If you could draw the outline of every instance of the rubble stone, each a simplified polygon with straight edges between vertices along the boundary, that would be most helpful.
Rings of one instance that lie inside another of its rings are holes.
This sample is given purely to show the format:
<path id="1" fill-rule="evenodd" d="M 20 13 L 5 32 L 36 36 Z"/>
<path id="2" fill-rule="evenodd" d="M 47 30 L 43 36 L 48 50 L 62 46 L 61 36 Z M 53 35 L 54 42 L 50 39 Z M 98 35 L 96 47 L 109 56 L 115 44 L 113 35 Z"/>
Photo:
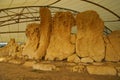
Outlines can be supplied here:
<path id="1" fill-rule="evenodd" d="M 67 58 L 68 63 L 69 62 L 73 62 L 78 63 L 80 62 L 80 58 L 75 54 L 72 55 Z"/>
<path id="2" fill-rule="evenodd" d="M 84 57 L 86 58 L 81 58 L 81 62 L 88 63 L 93 63 L 95 61 L 89 57 Z"/>
<path id="3" fill-rule="evenodd" d="M 73 73 L 74 72 L 84 73 L 85 71 L 85 66 L 81 65 L 77 66 L 74 66 L 72 69 Z"/>
<path id="4" fill-rule="evenodd" d="M 31 67 L 37 62 L 33 61 L 25 61 L 25 64 L 24 62 L 23 66 L 27 67 Z"/>

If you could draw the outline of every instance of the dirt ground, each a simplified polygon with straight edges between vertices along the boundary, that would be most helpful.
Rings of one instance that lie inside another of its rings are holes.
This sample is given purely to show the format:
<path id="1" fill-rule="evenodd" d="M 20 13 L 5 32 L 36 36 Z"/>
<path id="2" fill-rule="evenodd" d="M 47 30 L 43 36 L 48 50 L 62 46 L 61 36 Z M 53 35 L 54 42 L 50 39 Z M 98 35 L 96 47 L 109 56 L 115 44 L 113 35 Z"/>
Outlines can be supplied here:
<path id="1" fill-rule="evenodd" d="M 87 73 L 79 73 L 75 72 L 61 71 L 38 71 L 31 69 L 33 68 L 28 68 L 21 65 L 17 65 L 8 63 L 0 63 L 0 80 L 120 80 L 120 77 L 116 76 L 102 76 L 94 75 L 90 75 Z"/>

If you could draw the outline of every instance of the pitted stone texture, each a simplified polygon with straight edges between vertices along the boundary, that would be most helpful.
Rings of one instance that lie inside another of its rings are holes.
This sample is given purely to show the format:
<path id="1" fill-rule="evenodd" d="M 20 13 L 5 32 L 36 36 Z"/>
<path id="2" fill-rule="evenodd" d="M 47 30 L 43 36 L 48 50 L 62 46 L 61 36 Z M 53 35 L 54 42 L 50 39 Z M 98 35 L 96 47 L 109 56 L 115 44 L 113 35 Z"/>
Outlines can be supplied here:
<path id="1" fill-rule="evenodd" d="M 94 60 L 98 62 L 102 61 L 104 59 L 105 53 L 105 47 L 103 37 L 104 24 L 102 20 L 100 18 L 98 14 L 94 11 L 85 11 L 87 12 L 82 12 L 77 14 L 76 20 L 77 28 L 77 32 L 76 47 L 76 53 L 81 57 L 90 57 Z"/>
<path id="2" fill-rule="evenodd" d="M 57 12 L 53 18 L 53 23 L 52 32 L 50 40 L 50 43 L 48 47 L 46 56 L 45 57 L 46 60 L 61 60 L 65 59 L 69 56 L 73 54 L 75 51 L 75 45 L 71 44 L 70 40 L 71 36 L 71 27 L 74 26 L 75 22 L 74 18 L 72 14 L 73 13 L 67 12 Z"/>

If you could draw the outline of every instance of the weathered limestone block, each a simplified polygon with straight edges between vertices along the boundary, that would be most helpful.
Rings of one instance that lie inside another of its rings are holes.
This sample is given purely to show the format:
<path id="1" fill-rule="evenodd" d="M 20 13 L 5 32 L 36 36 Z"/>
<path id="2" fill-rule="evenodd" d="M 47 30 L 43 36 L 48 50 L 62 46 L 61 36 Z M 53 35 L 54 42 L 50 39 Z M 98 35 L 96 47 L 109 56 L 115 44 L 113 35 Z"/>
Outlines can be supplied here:
<path id="1" fill-rule="evenodd" d="M 71 39 L 70 39 L 72 44 L 75 44 L 76 42 L 76 34 L 71 34 Z"/>
<path id="2" fill-rule="evenodd" d="M 24 61 L 16 59 L 12 59 L 8 61 L 8 63 L 17 64 L 19 65 L 24 63 Z"/>
<path id="3" fill-rule="evenodd" d="M 0 57 L 0 62 L 7 62 L 8 61 L 6 57 Z"/>
<path id="4" fill-rule="evenodd" d="M 93 63 L 95 61 L 89 57 L 84 57 L 86 58 L 81 58 L 81 62 L 88 63 Z"/>
<path id="5" fill-rule="evenodd" d="M 108 61 L 113 61 L 117 62 L 115 61 L 120 61 L 120 30 L 116 31 L 114 31 L 106 37 L 104 38 L 106 43 L 106 53 L 105 60 Z"/>
<path id="6" fill-rule="evenodd" d="M 35 51 L 37 50 L 39 41 L 39 36 L 40 38 L 39 33 L 40 33 L 39 30 L 40 32 L 39 27 L 40 25 L 36 23 L 30 23 L 32 24 L 28 24 L 26 30 L 26 32 L 27 40 L 23 50 L 22 55 L 27 56 L 28 56 L 29 59 L 33 59 L 35 55 Z"/>
<path id="7" fill-rule="evenodd" d="M 37 63 L 34 61 L 27 61 L 22 65 L 26 67 L 31 67 L 35 64 Z"/>
<path id="8" fill-rule="evenodd" d="M 77 15 L 76 20 L 77 28 L 77 32 L 76 47 L 76 53 L 81 57 L 90 57 L 96 61 L 100 62 L 103 58 L 104 60 L 105 52 L 105 47 L 103 37 L 104 24 L 102 20 L 100 19 L 98 14 L 94 11 L 85 11 L 87 12 L 82 12 L 78 14 Z"/>
<path id="9" fill-rule="evenodd" d="M 87 70 L 89 74 L 103 75 L 117 75 L 117 72 L 115 68 L 110 66 L 87 66 Z"/>
<path id="10" fill-rule="evenodd" d="M 84 65 L 80 65 L 78 66 L 74 66 L 72 69 L 73 73 L 74 72 L 84 73 L 85 71 L 85 66 Z"/>
<path id="11" fill-rule="evenodd" d="M 5 57 L 11 55 L 13 55 L 17 50 L 18 45 L 15 41 L 15 39 L 10 39 L 10 40 L 6 46 L 2 48 L 0 48 L 0 57 Z"/>
<path id="12" fill-rule="evenodd" d="M 80 58 L 75 54 L 72 55 L 67 58 L 68 63 L 69 62 L 73 62 L 78 63 L 80 62 Z"/>
<path id="13" fill-rule="evenodd" d="M 34 64 L 33 67 L 34 70 L 38 70 L 47 71 L 52 71 L 56 69 L 56 66 L 52 64 Z"/>
<path id="14" fill-rule="evenodd" d="M 40 28 L 40 39 L 38 49 L 37 48 L 35 59 L 42 59 L 43 56 L 45 56 L 48 46 L 50 39 L 50 37 L 52 26 L 51 27 L 52 22 L 51 13 L 49 9 L 47 8 L 40 8 L 40 15 L 41 19 Z"/>
<path id="15" fill-rule="evenodd" d="M 53 24 L 51 36 L 50 43 L 48 47 L 47 52 L 45 59 L 48 60 L 61 60 L 65 59 L 69 56 L 74 53 L 75 49 L 75 47 L 72 43 L 71 45 L 70 38 L 71 32 L 71 28 L 75 23 L 75 21 L 73 15 L 69 12 L 57 12 L 53 18 Z"/>

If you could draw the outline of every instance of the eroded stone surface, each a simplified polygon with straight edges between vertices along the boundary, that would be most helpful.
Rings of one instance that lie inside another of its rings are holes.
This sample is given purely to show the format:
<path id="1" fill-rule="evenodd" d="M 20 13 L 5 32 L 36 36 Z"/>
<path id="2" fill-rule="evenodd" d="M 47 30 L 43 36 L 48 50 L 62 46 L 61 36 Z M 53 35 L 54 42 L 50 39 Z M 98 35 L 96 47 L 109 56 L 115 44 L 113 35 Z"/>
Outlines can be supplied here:
<path id="1" fill-rule="evenodd" d="M 75 51 L 75 45 L 71 44 L 70 40 L 71 28 L 75 23 L 75 21 L 73 15 L 69 12 L 57 12 L 53 18 L 53 23 L 52 32 L 50 40 L 50 43 L 48 47 L 46 56 L 45 57 L 46 60 L 62 60 L 73 54 Z"/>
<path id="2" fill-rule="evenodd" d="M 100 62 L 103 58 L 104 60 L 105 52 L 105 47 L 103 37 L 104 24 L 102 20 L 100 18 L 98 14 L 94 11 L 85 11 L 87 12 L 82 12 L 78 14 L 77 15 L 76 20 L 77 28 L 77 32 L 76 47 L 76 53 L 81 57 L 90 57 L 96 61 Z"/>

